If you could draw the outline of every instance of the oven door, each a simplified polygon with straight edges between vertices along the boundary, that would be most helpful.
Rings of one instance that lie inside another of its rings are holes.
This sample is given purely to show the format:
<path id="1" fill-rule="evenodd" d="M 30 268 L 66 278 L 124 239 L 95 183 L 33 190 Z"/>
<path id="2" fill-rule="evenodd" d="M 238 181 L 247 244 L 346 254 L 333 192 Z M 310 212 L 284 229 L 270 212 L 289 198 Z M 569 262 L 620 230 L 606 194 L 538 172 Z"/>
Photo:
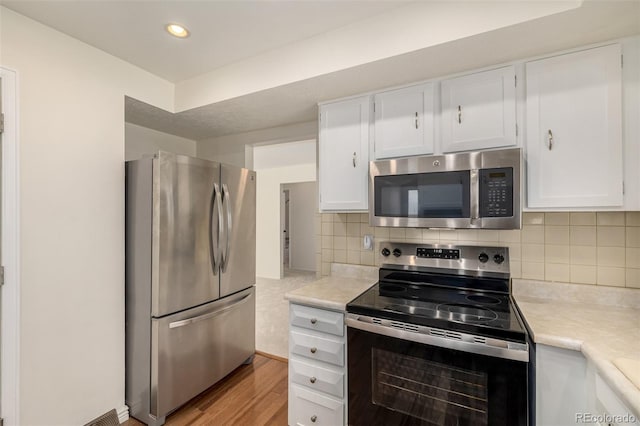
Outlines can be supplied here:
<path id="1" fill-rule="evenodd" d="M 528 363 L 424 344 L 348 327 L 348 424 L 353 426 L 362 425 L 379 425 L 524 426 L 528 425 L 527 378 Z"/>

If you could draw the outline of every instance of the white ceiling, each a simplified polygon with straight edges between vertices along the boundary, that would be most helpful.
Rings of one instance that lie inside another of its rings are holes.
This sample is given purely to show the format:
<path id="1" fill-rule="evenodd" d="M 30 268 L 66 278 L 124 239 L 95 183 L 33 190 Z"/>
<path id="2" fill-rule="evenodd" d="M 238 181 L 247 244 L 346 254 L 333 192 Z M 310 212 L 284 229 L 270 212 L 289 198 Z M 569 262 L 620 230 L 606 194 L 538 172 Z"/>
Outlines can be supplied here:
<path id="1" fill-rule="evenodd" d="M 579 7 L 468 37 L 459 38 L 356 66 L 250 93 L 174 114 L 130 98 L 126 98 L 126 121 L 168 133 L 196 140 L 315 120 L 318 102 L 427 79 L 640 33 L 640 0 L 584 0 Z M 222 66 L 295 42 L 338 27 L 377 15 L 385 19 L 410 2 L 348 1 L 236 1 L 230 2 L 146 1 L 12 1 L 0 0 L 2 4 L 159 75 L 173 80 L 192 77 Z M 193 33 L 185 44 L 162 33 L 162 25 L 169 20 L 184 22 Z M 129 37 L 122 30 L 122 22 L 135 24 Z M 451 26 L 463 24 L 451 15 Z M 335 50 L 345 49 L 340 45 L 334 45 Z"/>
<path id="2" fill-rule="evenodd" d="M 128 0 L 124 1 L 66 0 L 1 0 L 2 5 L 138 66 L 171 82 L 182 81 L 224 66 L 355 22 L 406 4 L 406 0 L 374 0 L 256 1 L 238 0 L 232 1 L 206 0 L 192 1 Z M 190 29 L 191 37 L 180 39 L 170 36 L 163 28 L 168 23 L 180 23 Z"/>

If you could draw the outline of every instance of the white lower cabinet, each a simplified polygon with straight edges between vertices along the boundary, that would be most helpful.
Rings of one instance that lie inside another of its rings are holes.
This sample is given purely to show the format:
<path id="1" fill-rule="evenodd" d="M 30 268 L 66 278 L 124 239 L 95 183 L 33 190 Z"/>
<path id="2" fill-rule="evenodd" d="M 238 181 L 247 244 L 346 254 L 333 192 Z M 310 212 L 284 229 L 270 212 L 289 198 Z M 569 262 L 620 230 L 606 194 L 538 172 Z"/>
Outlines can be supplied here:
<path id="1" fill-rule="evenodd" d="M 291 303 L 290 308 L 289 353 L 289 381 L 288 422 L 290 426 L 306 425 L 311 426 L 321 425 L 340 426 L 345 424 L 347 384 L 346 367 L 346 348 L 344 318 L 344 313 L 300 305 Z"/>
<path id="2" fill-rule="evenodd" d="M 537 344 L 536 351 L 536 424 L 543 426 L 576 424 L 576 413 L 588 413 L 587 392 L 587 362 L 582 352 Z"/>
<path id="3" fill-rule="evenodd" d="M 619 398 L 607 383 L 603 380 L 594 363 L 587 360 L 580 351 L 559 348 L 545 345 L 536 344 L 536 425 L 545 426 L 585 424 L 592 424 L 602 426 L 620 426 L 625 425 L 640 426 L 639 417 L 628 408 Z"/>

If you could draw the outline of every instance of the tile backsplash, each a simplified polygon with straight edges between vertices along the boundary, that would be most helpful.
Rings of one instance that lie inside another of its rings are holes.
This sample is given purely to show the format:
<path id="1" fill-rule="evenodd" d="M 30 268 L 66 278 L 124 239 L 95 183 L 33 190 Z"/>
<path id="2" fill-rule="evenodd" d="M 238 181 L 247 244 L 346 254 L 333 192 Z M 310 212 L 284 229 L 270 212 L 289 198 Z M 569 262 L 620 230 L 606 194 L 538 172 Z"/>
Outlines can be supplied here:
<path id="1" fill-rule="evenodd" d="M 521 230 L 500 231 L 482 230 L 436 230 L 416 228 L 389 228 L 368 226 L 368 214 L 359 213 L 317 214 L 315 219 L 316 247 L 316 269 L 321 276 L 329 275 L 331 262 L 375 266 L 379 264 L 378 248 L 379 242 L 388 240 L 423 243 L 439 243 L 481 245 L 501 245 L 509 247 L 512 278 L 517 278 L 622 287 L 640 288 L 640 212 L 603 212 L 555 213 L 532 212 L 523 214 L 523 225 Z M 363 237 L 367 234 L 374 235 L 374 250 L 364 250 Z"/>

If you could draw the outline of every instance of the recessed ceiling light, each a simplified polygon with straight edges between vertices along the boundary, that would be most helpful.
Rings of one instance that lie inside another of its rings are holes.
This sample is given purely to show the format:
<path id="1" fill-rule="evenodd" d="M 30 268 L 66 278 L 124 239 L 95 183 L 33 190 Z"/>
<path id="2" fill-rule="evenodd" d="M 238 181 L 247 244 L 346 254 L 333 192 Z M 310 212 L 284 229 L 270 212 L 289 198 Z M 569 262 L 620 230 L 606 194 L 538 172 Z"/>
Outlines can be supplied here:
<path id="1" fill-rule="evenodd" d="M 178 24 L 170 23 L 165 26 L 165 29 L 172 35 L 179 38 L 185 38 L 189 36 L 190 34 L 188 30 L 184 27 Z"/>

